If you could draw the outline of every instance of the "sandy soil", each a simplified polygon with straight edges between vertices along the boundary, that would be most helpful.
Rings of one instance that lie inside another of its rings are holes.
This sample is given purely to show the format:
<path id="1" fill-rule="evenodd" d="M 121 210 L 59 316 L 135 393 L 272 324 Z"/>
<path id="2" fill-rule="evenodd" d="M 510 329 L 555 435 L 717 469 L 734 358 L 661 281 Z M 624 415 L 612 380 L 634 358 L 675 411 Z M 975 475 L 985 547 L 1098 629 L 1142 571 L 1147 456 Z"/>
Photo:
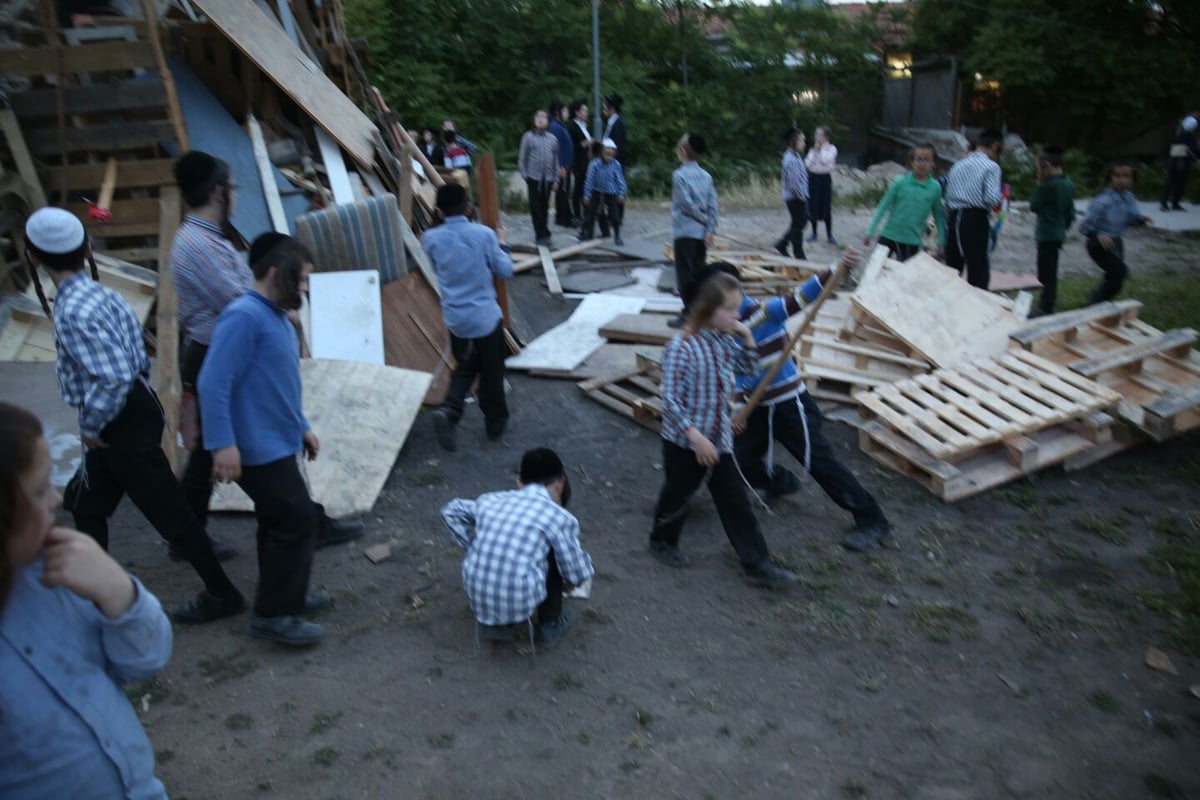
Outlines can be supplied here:
<path id="1" fill-rule="evenodd" d="M 894 523 L 896 547 L 866 557 L 847 554 L 835 543 L 851 522 L 812 483 L 759 516 L 775 553 L 804 579 L 791 593 L 770 593 L 745 586 L 707 495 L 698 497 L 683 540 L 694 566 L 678 573 L 661 566 L 645 552 L 649 518 L 661 477 L 658 438 L 583 397 L 572 383 L 512 376 L 512 430 L 501 443 L 486 443 L 477 411 L 467 413 L 455 455 L 438 450 L 426 417 L 419 418 L 360 542 L 318 553 L 313 582 L 332 591 L 336 606 L 320 616 L 331 636 L 311 652 L 287 652 L 246 638 L 243 618 L 177 632 L 173 662 L 157 681 L 131 692 L 158 754 L 159 772 L 174 798 L 715 798 L 1142 798 L 1152 783 L 1200 796 L 1200 703 L 1185 691 L 1200 680 L 1200 662 L 1170 651 L 1180 676 L 1152 672 L 1142 664 L 1146 647 L 1166 642 L 1170 621 L 1144 608 L 1138 594 L 1174 588 L 1146 556 L 1171 535 L 1200 536 L 1198 437 L 1120 456 L 1073 475 L 1058 471 L 948 507 L 910 481 L 877 467 L 858 451 L 853 430 L 831 422 L 827 432 L 848 464 L 881 500 Z M 459 584 L 460 557 L 436 516 L 442 502 L 511 485 L 521 451 L 544 443 L 556 447 L 571 465 L 577 513 L 599 572 L 591 601 L 573 601 L 579 624 L 558 650 L 531 658 L 501 646 L 474 656 L 472 620 Z M 198 588 L 188 568 L 167 561 L 162 543 L 127 503 L 118 513 L 113 549 L 166 603 L 182 600 Z M 529 274 L 514 282 L 513 298 L 540 331 L 568 315 L 572 304 L 551 300 Z M 211 528 L 242 546 L 230 575 L 249 594 L 255 575 L 252 520 L 225 516 Z M 761 242 L 784 223 L 780 212 L 728 213 L 725 229 Z M 663 212 L 635 208 L 628 233 L 662 230 Z M 374 566 L 360 554 L 364 546 L 389 539 L 395 541 L 395 558 Z M 850 241 L 868 219 L 839 213 L 836 231 Z M 1001 246 L 1003 264 L 1024 265 L 1015 234 Z M 1133 262 L 1148 261 L 1158 241 L 1133 237 Z M 1083 268 L 1083 259 L 1067 256 L 1067 269 Z"/>

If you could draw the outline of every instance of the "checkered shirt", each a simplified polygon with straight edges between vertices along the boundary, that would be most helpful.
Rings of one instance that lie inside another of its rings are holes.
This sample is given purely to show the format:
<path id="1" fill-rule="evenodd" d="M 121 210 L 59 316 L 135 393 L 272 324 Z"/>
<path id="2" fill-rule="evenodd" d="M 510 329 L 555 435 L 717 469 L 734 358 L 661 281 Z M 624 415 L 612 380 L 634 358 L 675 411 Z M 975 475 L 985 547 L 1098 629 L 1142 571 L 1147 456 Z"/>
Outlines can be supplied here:
<path id="1" fill-rule="evenodd" d="M 486 494 L 474 500 L 455 499 L 444 506 L 440 514 L 453 539 L 468 552 L 462 566 L 463 585 L 477 620 L 483 625 L 505 625 L 526 622 L 546 596 L 546 578 L 549 552 L 553 550 L 559 571 L 568 584 L 579 585 L 594 575 L 591 558 L 581 547 L 578 520 L 554 501 L 546 486 L 533 484 L 520 489 Z"/>
<path id="2" fill-rule="evenodd" d="M 521 139 L 518 157 L 519 171 L 524 179 L 552 183 L 558 180 L 558 142 L 548 131 L 527 131 Z"/>
<path id="3" fill-rule="evenodd" d="M 58 288 L 53 309 L 57 357 L 56 371 L 63 400 L 79 411 L 79 423 L 82 436 L 99 439 L 102 429 L 118 415 L 135 380 L 149 377 L 150 363 L 145 350 L 142 324 L 126 301 L 116 292 L 99 284 L 81 272 L 65 280 Z"/>
<path id="4" fill-rule="evenodd" d="M 171 247 L 169 265 L 178 296 L 178 312 L 180 327 L 187 341 L 206 345 L 210 344 L 216 319 L 230 302 L 248 291 L 252 283 L 252 272 L 217 225 L 188 214 L 180 226 Z"/>
<path id="5" fill-rule="evenodd" d="M 621 197 L 627 196 L 627 185 L 624 177 L 621 163 L 615 159 L 607 163 L 600 159 L 595 159 L 589 164 L 584 185 L 583 196 L 586 201 L 595 194 L 610 195 Z"/>
<path id="6" fill-rule="evenodd" d="M 692 446 L 684 432 L 693 427 L 713 443 L 720 453 L 732 453 L 732 435 L 729 400 L 735 389 L 735 376 L 755 376 L 757 368 L 757 349 L 748 349 L 740 338 L 705 329 L 697 334 L 678 336 L 666 345 L 662 361 L 662 404 L 663 410 L 662 437 L 672 443 L 690 450 Z"/>
<path id="7" fill-rule="evenodd" d="M 808 172 L 803 158 L 795 151 L 789 148 L 784 154 L 782 160 L 781 180 L 782 184 L 782 198 L 785 203 L 796 199 L 807 201 L 809 197 L 809 181 Z"/>

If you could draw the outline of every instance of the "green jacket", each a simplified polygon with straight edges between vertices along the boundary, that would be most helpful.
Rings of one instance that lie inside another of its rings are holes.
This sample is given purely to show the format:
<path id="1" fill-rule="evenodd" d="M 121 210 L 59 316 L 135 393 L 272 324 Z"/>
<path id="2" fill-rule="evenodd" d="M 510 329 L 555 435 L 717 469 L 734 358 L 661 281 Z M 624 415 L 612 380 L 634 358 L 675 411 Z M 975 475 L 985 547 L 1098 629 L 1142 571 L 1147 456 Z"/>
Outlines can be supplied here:
<path id="1" fill-rule="evenodd" d="M 937 180 L 930 176 L 922 183 L 910 172 L 893 181 L 880 203 L 870 223 L 867 234 L 873 237 L 881 218 L 887 213 L 888 218 L 881 235 L 899 244 L 920 245 L 924 240 L 926 222 L 932 212 L 936 226 L 939 245 L 945 244 L 945 224 L 941 188 Z"/>
<path id="2" fill-rule="evenodd" d="M 1030 210 L 1037 215 L 1035 231 L 1035 242 L 1061 242 L 1065 240 L 1067 230 L 1074 221 L 1076 214 L 1072 182 L 1064 175 L 1057 175 L 1050 178 L 1038 185 L 1030 199 Z"/>

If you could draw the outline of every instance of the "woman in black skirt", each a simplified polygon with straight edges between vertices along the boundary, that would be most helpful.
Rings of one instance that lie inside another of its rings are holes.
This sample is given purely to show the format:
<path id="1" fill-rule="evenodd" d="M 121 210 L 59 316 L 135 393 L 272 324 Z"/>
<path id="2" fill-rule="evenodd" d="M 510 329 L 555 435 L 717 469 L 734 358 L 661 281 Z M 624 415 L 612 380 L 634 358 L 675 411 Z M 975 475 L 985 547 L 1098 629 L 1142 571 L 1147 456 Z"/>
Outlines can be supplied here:
<path id="1" fill-rule="evenodd" d="M 830 141 L 831 133 L 829 126 L 823 125 L 816 129 L 812 148 L 808 152 L 806 163 L 809 175 L 809 191 L 808 216 L 812 226 L 812 235 L 808 238 L 809 243 L 817 239 L 818 222 L 824 221 L 826 227 L 827 241 L 832 245 L 838 244 L 831 231 L 832 173 L 836 166 L 838 151 L 836 146 Z"/>

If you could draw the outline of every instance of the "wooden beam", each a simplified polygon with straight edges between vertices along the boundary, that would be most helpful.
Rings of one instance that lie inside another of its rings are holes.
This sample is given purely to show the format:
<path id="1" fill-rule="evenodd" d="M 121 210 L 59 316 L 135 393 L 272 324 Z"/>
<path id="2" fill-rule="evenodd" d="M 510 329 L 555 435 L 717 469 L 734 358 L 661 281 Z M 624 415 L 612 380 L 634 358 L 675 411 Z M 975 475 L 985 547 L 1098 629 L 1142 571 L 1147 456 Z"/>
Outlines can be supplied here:
<path id="1" fill-rule="evenodd" d="M 252 113 L 247 116 L 247 125 L 269 215 L 275 232 L 287 235 L 289 231 L 288 221 L 283 206 L 261 127 L 256 117 Z"/>
<path id="2" fill-rule="evenodd" d="M 166 108 L 167 98 L 164 83 L 158 79 L 147 78 L 113 83 L 99 83 L 83 87 L 63 87 L 62 92 L 62 104 L 66 114 L 98 113 L 119 111 Z M 23 120 L 46 117 L 56 117 L 58 110 L 56 96 L 58 89 L 50 88 L 26 91 L 11 97 L 11 108 L 18 117 Z"/>
<path id="3" fill-rule="evenodd" d="M 556 260 L 575 255 L 605 245 L 607 240 L 598 238 L 557 250 L 551 253 L 551 257 Z M 542 264 L 541 254 L 517 261 L 514 265 L 514 274 L 529 271 Z"/>
<path id="4" fill-rule="evenodd" d="M 398 182 L 398 197 L 400 212 L 404 219 L 411 222 L 413 218 L 412 210 L 413 196 L 412 183 L 414 179 L 411 157 L 408 152 L 408 148 L 404 146 L 401 150 L 398 166 L 399 173 Z"/>
<path id="5" fill-rule="evenodd" d="M 182 460 L 176 437 L 179 430 L 181 390 L 178 372 L 178 302 L 174 282 L 170 276 L 169 261 L 171 246 L 182 215 L 181 200 L 177 187 L 164 187 L 160 196 L 158 276 L 158 297 L 156 315 L 156 328 L 157 346 L 154 373 L 155 387 L 162 405 L 167 424 L 164 432 L 163 447 L 173 470 L 177 472 Z"/>
<path id="6" fill-rule="evenodd" d="M 156 148 L 162 143 L 176 142 L 177 133 L 172 122 L 166 120 L 154 121 L 110 123 L 79 128 L 69 127 L 59 132 L 48 129 L 30 131 L 29 151 L 36 155 L 57 155 L 63 152 L 127 151 L 142 148 Z"/>
<path id="7" fill-rule="evenodd" d="M 563 292 L 557 271 L 553 258 L 548 247 L 543 246 L 539 246 L 539 256 L 550 293 L 555 296 L 562 296 Z"/>
<path id="8" fill-rule="evenodd" d="M 105 170 L 96 201 L 96 206 L 100 209 L 106 210 L 111 209 L 118 176 L 118 160 L 114 157 L 110 157 L 105 166 Z"/>
<path id="9" fill-rule="evenodd" d="M 181 153 L 185 153 L 190 149 L 187 128 L 180 105 L 173 77 L 166 60 L 160 37 L 159 24 L 154 0 L 142 0 L 143 15 L 147 26 L 148 39 L 152 48 L 156 67 L 165 89 L 168 113 L 175 132 L 175 141 Z"/>
<path id="10" fill-rule="evenodd" d="M 315 133 L 321 157 L 336 205 L 349 204 L 355 202 L 355 198 L 348 171 L 340 149 L 337 144 L 322 128 L 317 127 Z"/>
<path id="11" fill-rule="evenodd" d="M 155 54 L 149 41 L 113 41 L 58 48 L 52 46 L 0 48 L 0 73 L 23 75 L 102 72 L 151 68 L 156 65 Z"/>
<path id="12" fill-rule="evenodd" d="M 418 268 L 435 294 L 440 297 L 440 289 L 436 278 L 436 274 L 423 248 L 420 240 L 409 225 L 408 221 L 402 218 L 401 221 L 404 244 L 408 251 L 417 262 Z"/>
<path id="13" fill-rule="evenodd" d="M 479 218 L 481 223 L 498 232 L 500 228 L 500 215 L 495 158 L 493 152 L 485 152 L 481 157 L 476 167 Z M 511 315 L 506 280 L 496 277 L 494 281 L 498 302 L 502 310 L 504 326 L 511 331 Z"/>
<path id="14" fill-rule="evenodd" d="M 174 183 L 173 168 L 173 161 L 169 159 L 151 159 L 153 160 L 122 161 L 120 165 L 119 185 L 123 188 L 135 188 L 169 185 Z M 83 190 L 93 188 L 102 183 L 107 165 L 103 163 L 52 166 L 46 170 L 49 183 L 54 186 L 63 186 L 68 190 Z"/>
<path id="15" fill-rule="evenodd" d="M 18 173 L 25 184 L 31 201 L 37 209 L 47 205 L 47 201 L 23 134 L 14 113 L 7 109 L 1 109 L 0 114 L 0 124 L 10 151 L 15 161 Z"/>
<path id="16" fill-rule="evenodd" d="M 111 224 L 120 224 L 157 223 L 161 213 L 160 199 L 152 198 L 134 198 L 111 201 L 110 209 L 112 213 Z M 82 202 L 69 203 L 64 206 L 67 210 L 79 217 L 87 227 L 101 224 L 89 218 L 89 204 Z"/>

